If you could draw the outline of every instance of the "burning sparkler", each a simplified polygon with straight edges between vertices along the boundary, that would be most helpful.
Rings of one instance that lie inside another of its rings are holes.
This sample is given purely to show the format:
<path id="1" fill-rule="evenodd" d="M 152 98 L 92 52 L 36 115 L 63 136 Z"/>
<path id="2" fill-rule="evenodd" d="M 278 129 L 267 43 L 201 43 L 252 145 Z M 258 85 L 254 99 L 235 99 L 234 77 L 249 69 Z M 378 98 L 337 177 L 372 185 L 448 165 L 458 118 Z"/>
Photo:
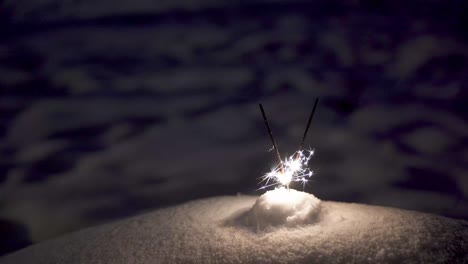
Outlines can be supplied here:
<path id="1" fill-rule="evenodd" d="M 259 189 L 264 189 L 271 186 L 283 186 L 289 188 L 290 182 L 299 182 L 303 185 L 305 185 L 313 174 L 313 171 L 308 168 L 308 163 L 314 153 L 314 150 L 300 150 L 283 161 L 275 166 L 272 170 L 264 175 L 261 182 L 266 184 Z M 283 169 L 280 169 L 282 165 Z"/>
<path id="2" fill-rule="evenodd" d="M 314 106 L 308 120 L 308 122 L 298 150 L 293 155 L 282 160 L 276 143 L 267 120 L 265 112 L 261 103 L 259 106 L 261 111 L 274 148 L 276 152 L 278 163 L 272 170 L 264 175 L 261 181 L 264 185 L 259 189 L 264 189 L 271 186 L 280 186 L 289 188 L 290 182 L 299 182 L 304 186 L 313 175 L 313 171 L 308 168 L 308 163 L 315 151 L 311 150 L 303 150 L 303 145 L 318 103 L 318 97 L 315 101 Z"/>

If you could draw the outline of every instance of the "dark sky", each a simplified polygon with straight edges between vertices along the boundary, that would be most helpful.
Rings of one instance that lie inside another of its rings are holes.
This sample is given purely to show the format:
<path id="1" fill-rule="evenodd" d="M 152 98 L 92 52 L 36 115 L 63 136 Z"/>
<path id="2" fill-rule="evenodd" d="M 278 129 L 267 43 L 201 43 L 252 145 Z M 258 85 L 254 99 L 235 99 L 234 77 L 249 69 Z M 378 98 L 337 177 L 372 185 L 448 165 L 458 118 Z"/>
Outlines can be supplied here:
<path id="1" fill-rule="evenodd" d="M 466 1 L 285 1 L 231 1 L 227 4 L 209 0 L 188 1 L 110 0 L 63 1 L 55 0 L 6 0 L 0 4 L 0 221 L 0 254 L 75 230 L 198 198 L 239 193 L 260 195 L 258 180 L 276 161 L 257 103 L 263 103 L 282 154 L 292 154 L 297 148 L 315 97 L 321 100 L 305 145 L 316 150 L 309 167 L 317 174 L 304 190 L 322 199 L 390 206 L 468 219 L 468 157 L 467 138 L 468 28 Z"/>

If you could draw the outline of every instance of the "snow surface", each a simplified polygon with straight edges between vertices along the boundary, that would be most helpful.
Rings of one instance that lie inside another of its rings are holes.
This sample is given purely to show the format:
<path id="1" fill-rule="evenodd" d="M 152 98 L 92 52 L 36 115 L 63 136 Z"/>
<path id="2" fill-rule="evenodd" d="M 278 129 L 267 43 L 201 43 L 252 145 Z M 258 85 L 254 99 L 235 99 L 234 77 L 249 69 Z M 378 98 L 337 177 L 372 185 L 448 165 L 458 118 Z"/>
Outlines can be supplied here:
<path id="1" fill-rule="evenodd" d="M 224 263 L 419 263 L 468 263 L 468 222 L 434 215 L 383 207 L 323 201 L 318 219 L 314 223 L 297 227 L 283 227 L 271 229 L 267 232 L 257 232 L 234 221 L 249 211 L 256 202 L 257 197 L 247 196 L 218 197 L 189 202 L 178 206 L 163 209 L 117 222 L 83 230 L 52 240 L 37 244 L 0 259 L 1 264 L 18 263 Z"/>
<path id="2" fill-rule="evenodd" d="M 243 222 L 248 226 L 254 225 L 259 230 L 267 229 L 274 226 L 285 226 L 292 227 L 312 223 L 314 220 L 320 209 L 320 200 L 311 194 L 291 189 L 282 187 L 268 191 L 259 197 L 252 208 L 246 215 Z"/>

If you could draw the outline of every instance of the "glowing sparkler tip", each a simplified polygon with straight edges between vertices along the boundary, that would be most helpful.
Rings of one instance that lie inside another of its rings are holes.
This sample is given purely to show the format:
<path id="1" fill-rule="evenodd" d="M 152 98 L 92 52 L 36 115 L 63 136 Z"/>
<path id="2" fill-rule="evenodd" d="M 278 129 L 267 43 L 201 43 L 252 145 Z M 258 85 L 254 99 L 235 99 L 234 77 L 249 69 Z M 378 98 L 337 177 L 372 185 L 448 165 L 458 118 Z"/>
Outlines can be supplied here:
<path id="1" fill-rule="evenodd" d="M 271 171 L 267 173 L 262 177 L 262 181 L 266 183 L 262 188 L 263 189 L 270 186 L 280 186 L 289 187 L 291 182 L 300 182 L 303 186 L 307 183 L 309 178 L 313 175 L 313 172 L 309 169 L 307 165 L 313 154 L 313 150 L 300 150 L 296 152 L 292 156 L 288 157 L 283 161 L 275 166 Z M 275 183 L 269 184 L 270 181 L 274 181 Z"/>

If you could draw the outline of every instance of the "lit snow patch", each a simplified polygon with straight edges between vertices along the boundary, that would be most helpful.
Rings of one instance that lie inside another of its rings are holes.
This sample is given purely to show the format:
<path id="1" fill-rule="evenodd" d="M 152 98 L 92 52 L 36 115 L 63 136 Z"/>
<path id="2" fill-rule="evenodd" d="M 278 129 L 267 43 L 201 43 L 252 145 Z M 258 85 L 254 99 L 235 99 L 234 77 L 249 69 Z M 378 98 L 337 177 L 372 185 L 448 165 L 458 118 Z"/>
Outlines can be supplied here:
<path id="1" fill-rule="evenodd" d="M 282 187 L 267 192 L 258 198 L 256 202 L 248 213 L 247 217 L 248 219 L 247 224 L 255 226 L 260 230 L 272 226 L 285 226 L 290 227 L 313 223 L 320 209 L 320 200 L 311 194 Z"/>

